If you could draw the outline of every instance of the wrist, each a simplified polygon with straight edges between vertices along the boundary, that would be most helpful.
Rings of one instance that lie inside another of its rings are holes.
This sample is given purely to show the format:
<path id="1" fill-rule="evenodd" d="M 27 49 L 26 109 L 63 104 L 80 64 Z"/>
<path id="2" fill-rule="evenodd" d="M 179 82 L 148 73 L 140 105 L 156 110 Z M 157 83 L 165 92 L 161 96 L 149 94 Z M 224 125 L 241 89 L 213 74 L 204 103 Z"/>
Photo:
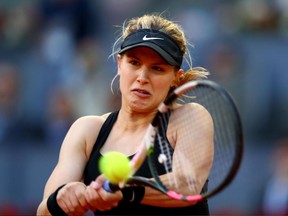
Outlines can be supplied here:
<path id="1" fill-rule="evenodd" d="M 61 186 L 55 191 L 55 192 L 50 195 L 47 201 L 47 206 L 48 210 L 51 214 L 53 216 L 67 216 L 67 215 L 59 205 L 58 206 L 57 199 L 57 195 L 60 189 L 64 187 L 65 185 L 65 184 Z"/>
<path id="2" fill-rule="evenodd" d="M 141 186 L 132 186 L 130 187 L 126 187 L 121 190 L 123 197 L 122 201 L 126 203 L 140 203 L 142 200 L 144 196 L 145 192 L 145 187 Z"/>

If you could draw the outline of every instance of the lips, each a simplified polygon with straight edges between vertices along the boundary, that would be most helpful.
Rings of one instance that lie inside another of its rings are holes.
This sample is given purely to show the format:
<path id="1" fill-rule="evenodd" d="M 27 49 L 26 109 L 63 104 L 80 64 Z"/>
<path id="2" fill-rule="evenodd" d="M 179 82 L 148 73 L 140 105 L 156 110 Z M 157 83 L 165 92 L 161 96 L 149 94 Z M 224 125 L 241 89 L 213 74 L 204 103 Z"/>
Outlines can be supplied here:
<path id="1" fill-rule="evenodd" d="M 133 89 L 132 92 L 139 96 L 145 97 L 150 96 L 150 94 L 147 90 L 143 89 L 137 88 L 135 89 Z"/>

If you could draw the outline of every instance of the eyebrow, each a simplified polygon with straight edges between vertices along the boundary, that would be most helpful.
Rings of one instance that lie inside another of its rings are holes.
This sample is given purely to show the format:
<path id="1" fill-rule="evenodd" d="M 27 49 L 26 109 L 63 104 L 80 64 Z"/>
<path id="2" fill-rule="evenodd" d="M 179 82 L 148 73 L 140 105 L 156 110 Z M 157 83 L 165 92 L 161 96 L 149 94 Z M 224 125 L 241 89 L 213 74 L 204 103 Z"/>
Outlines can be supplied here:
<path id="1" fill-rule="evenodd" d="M 138 56 L 137 58 L 137 53 L 133 52 L 126 51 L 128 52 L 125 53 L 128 58 L 133 58 L 140 61 L 141 60 Z M 153 62 L 153 65 L 161 65 L 170 66 L 169 63 L 167 63 L 164 59 L 160 58 L 162 59 L 158 62 Z"/>

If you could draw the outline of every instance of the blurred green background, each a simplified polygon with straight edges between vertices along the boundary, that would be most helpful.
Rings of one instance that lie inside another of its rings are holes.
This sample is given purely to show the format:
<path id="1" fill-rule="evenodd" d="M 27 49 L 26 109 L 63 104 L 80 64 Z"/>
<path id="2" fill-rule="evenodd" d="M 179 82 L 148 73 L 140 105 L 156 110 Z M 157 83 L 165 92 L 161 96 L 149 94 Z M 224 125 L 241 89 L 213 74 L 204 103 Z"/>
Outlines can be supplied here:
<path id="1" fill-rule="evenodd" d="M 99 115 L 119 108 L 119 95 L 111 93 L 110 83 L 116 72 L 116 65 L 113 58 L 109 58 L 114 41 L 118 38 L 121 24 L 129 18 L 152 12 L 161 12 L 168 18 L 181 24 L 194 47 L 191 51 L 194 66 L 203 66 L 211 72 L 210 78 L 224 86 L 233 96 L 239 108 L 243 122 L 245 139 L 245 152 L 240 171 L 231 185 L 220 194 L 210 199 L 211 214 L 234 215 L 265 214 L 270 211 L 281 211 L 282 206 L 288 206 L 288 152 L 287 148 L 288 142 L 288 72 L 288 1 L 282 0 L 114 0 L 0 0 L 0 215 L 22 215 L 35 214 L 37 206 L 41 200 L 45 183 L 57 160 L 59 148 L 67 130 L 75 119 L 83 115 Z M 277 184 L 272 186 L 274 178 Z"/>

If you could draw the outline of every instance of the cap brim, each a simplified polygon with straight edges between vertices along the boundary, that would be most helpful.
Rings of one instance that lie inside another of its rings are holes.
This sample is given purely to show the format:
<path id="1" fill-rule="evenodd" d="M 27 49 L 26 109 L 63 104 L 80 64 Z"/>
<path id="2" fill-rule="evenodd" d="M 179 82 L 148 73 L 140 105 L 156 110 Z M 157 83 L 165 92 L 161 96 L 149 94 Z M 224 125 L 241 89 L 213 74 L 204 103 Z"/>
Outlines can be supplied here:
<path id="1" fill-rule="evenodd" d="M 156 52 L 169 64 L 173 66 L 177 66 L 178 64 L 167 52 L 160 47 L 155 44 L 147 42 L 144 42 L 140 43 L 128 46 L 124 48 L 119 51 L 119 54 L 123 54 L 122 53 L 133 48 L 144 46 L 144 47 L 148 47 L 152 49 Z"/>

